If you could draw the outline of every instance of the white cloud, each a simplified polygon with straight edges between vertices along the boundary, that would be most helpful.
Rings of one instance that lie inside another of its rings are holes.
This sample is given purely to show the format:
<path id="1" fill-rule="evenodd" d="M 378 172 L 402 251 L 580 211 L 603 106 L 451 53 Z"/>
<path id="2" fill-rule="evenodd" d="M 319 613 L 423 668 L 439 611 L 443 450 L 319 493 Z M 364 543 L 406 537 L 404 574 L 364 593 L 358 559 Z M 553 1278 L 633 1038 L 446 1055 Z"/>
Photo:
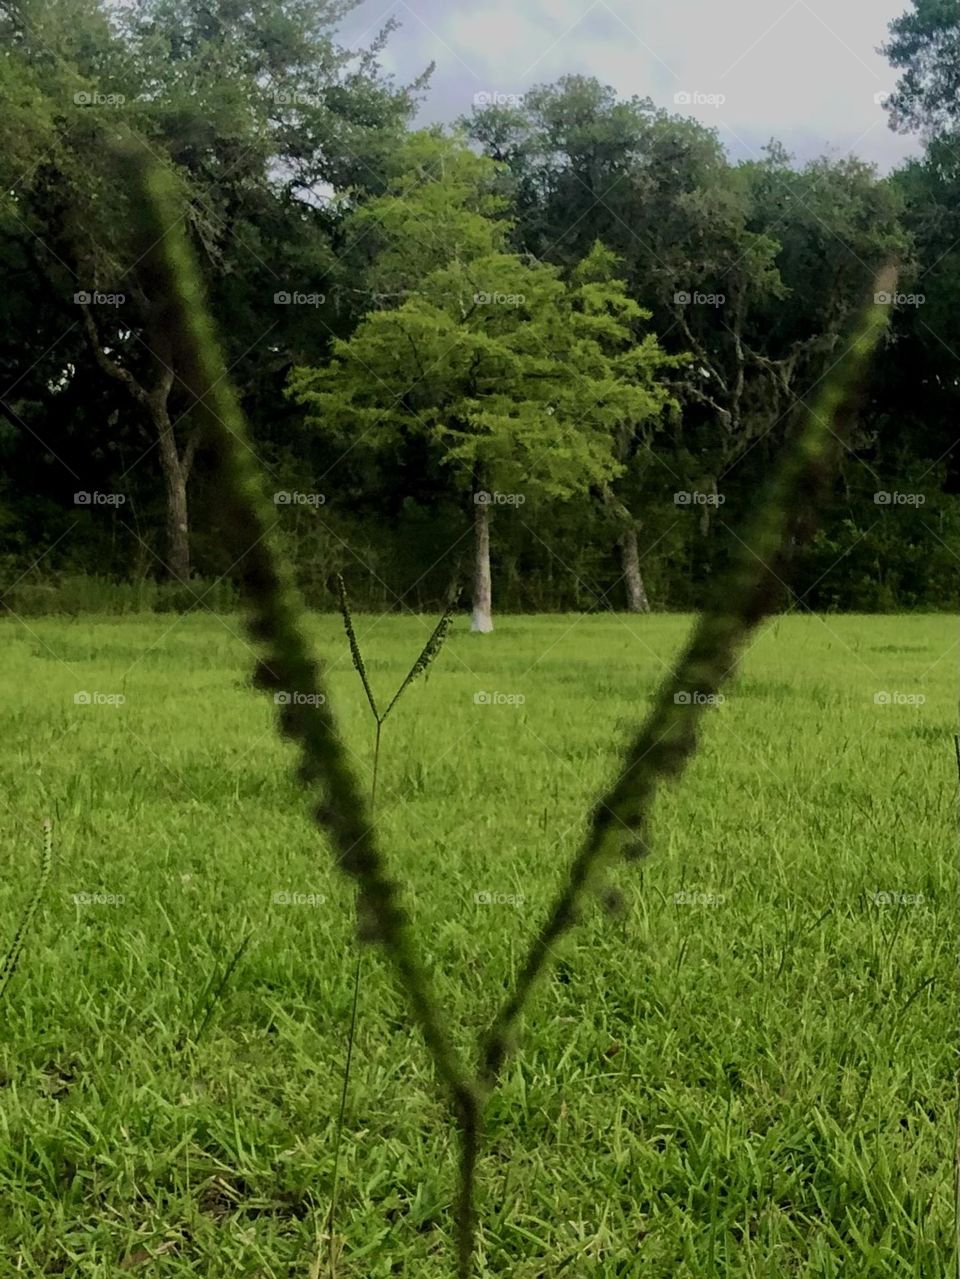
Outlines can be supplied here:
<path id="1" fill-rule="evenodd" d="M 595 76 L 625 95 L 651 96 L 657 104 L 689 114 L 716 128 L 734 156 L 749 156 L 774 135 L 804 158 L 827 151 L 838 155 L 850 150 L 887 168 L 917 148 L 916 142 L 891 134 L 875 94 L 893 88 L 896 75 L 876 49 L 885 39 L 889 22 L 903 11 L 907 0 L 845 0 L 840 6 L 821 0 L 736 0 L 721 5 L 714 0 L 478 0 L 459 11 L 446 0 L 402 0 L 390 8 L 380 0 L 365 0 L 344 30 L 345 39 L 356 39 L 365 26 L 377 26 L 392 12 L 403 25 L 391 41 L 387 66 L 409 80 L 433 59 L 438 66 L 424 112 L 426 119 L 452 119 L 469 111 L 475 92 L 488 91 L 517 94 L 570 71 Z M 702 95 L 708 102 L 674 105 L 679 90 Z"/>

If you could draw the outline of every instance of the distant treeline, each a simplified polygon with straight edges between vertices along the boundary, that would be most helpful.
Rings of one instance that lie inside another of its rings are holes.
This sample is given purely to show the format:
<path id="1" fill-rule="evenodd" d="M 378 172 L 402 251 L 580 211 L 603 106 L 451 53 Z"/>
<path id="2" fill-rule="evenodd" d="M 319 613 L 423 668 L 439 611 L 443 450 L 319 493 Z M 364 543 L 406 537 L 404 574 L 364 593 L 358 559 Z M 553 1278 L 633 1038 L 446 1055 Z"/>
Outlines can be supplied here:
<path id="1" fill-rule="evenodd" d="M 786 606 L 856 611 L 953 608 L 960 551 L 960 477 L 955 447 L 960 419 L 960 69 L 959 18 L 921 0 L 893 27 L 887 53 L 903 77 L 888 105 L 893 126 L 923 133 L 925 154 L 886 178 L 853 157 L 798 165 L 774 142 L 755 160 L 732 164 L 714 131 L 640 98 L 625 100 L 594 80 L 570 76 L 521 96 L 487 95 L 447 129 L 415 130 L 411 121 L 430 79 L 398 87 L 377 62 L 389 28 L 365 51 L 341 50 L 335 37 L 343 6 L 330 0 L 281 0 L 247 7 L 199 0 L 148 0 L 122 7 L 96 0 L 24 0 L 0 8 L 0 387 L 0 600 L 15 611 L 191 607 L 219 578 L 205 605 L 228 606 L 236 567 L 224 549 L 217 486 L 135 238 L 129 193 L 117 173 L 114 140 L 133 137 L 174 173 L 232 373 L 275 496 L 277 517 L 310 602 L 332 608 L 336 574 L 343 573 L 357 607 L 437 610 L 456 580 L 476 583 L 475 610 L 552 610 L 696 608 L 797 420 L 797 407 L 840 356 L 848 328 L 876 267 L 894 257 L 902 266 L 890 330 L 818 539 L 799 559 Z"/>

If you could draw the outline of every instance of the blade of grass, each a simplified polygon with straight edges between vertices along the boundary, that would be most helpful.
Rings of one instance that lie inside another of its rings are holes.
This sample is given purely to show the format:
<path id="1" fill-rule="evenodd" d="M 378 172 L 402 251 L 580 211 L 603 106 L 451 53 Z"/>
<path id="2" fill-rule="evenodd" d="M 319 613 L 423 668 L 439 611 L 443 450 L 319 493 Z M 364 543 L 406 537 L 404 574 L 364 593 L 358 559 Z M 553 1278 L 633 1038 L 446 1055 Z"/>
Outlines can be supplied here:
<path id="1" fill-rule="evenodd" d="M 453 611 L 461 593 L 455 586 L 450 594 L 447 608 L 383 715 L 378 713 L 375 699 L 367 677 L 361 649 L 353 625 L 348 596 L 343 578 L 337 575 L 340 609 L 355 668 L 360 677 L 376 722 L 370 802 L 371 817 L 375 812 L 383 725 L 388 715 L 405 690 L 419 674 L 424 673 L 438 655 L 451 624 Z M 358 1017 L 359 994 L 362 965 L 362 951 L 358 951 L 355 966 L 352 1006 L 342 1087 L 335 1134 L 334 1159 L 330 1208 L 327 1224 L 329 1247 L 329 1279 L 335 1279 L 336 1259 L 335 1228 L 340 1157 Z"/>
<path id="2" fill-rule="evenodd" d="M 52 821 L 46 818 L 43 823 L 43 846 L 40 870 L 33 894 L 28 903 L 21 918 L 0 971 L 0 998 L 2 998 L 17 968 L 30 927 L 47 885 L 51 873 L 53 856 L 52 833 Z"/>
<path id="3" fill-rule="evenodd" d="M 244 937 L 225 970 L 215 990 L 213 990 L 207 1003 L 204 1017 L 193 1039 L 195 1045 L 199 1044 L 212 1018 L 218 1003 L 222 997 L 230 978 L 238 965 L 253 935 L 249 933 Z"/>
<path id="4" fill-rule="evenodd" d="M 423 649 L 408 672 L 383 714 L 381 722 L 385 721 L 390 712 L 400 699 L 404 692 L 421 674 L 425 674 L 439 653 L 453 621 L 453 615 L 459 601 L 461 591 L 458 589 L 427 641 Z"/>
<path id="5" fill-rule="evenodd" d="M 145 270 L 150 274 L 158 309 L 156 323 L 170 341 L 182 382 L 197 399 L 191 411 L 216 462 L 223 489 L 225 530 L 249 610 L 248 630 L 262 652 L 255 679 L 261 688 L 299 694 L 279 707 L 280 730 L 300 746 L 299 780 L 322 790 L 312 814 L 319 829 L 328 835 L 337 867 L 356 883 L 361 938 L 378 943 L 387 954 L 450 1098 L 461 1135 L 461 1184 L 472 1185 L 479 1129 L 479 1092 L 477 1083 L 447 1031 L 401 902 L 400 889 L 390 876 L 374 833 L 371 812 L 360 790 L 339 735 L 322 676 L 306 636 L 306 610 L 274 532 L 276 521 L 209 315 L 197 267 L 183 229 L 183 211 L 172 175 L 132 143 L 119 143 L 114 150 L 130 184 L 143 195 L 138 207 Z M 458 1274 L 466 1279 L 471 1269 L 472 1234 L 458 1237 Z M 460 1220 L 471 1219 L 472 1202 L 465 1204 L 461 1193 Z"/>
<path id="6" fill-rule="evenodd" d="M 343 577 L 338 573 L 337 579 L 340 609 L 350 648 L 353 664 L 360 678 L 374 717 L 379 722 L 381 718 L 376 703 L 367 675 L 362 655 L 353 625 L 352 618 Z"/>
<path id="7" fill-rule="evenodd" d="M 739 544 L 733 563 L 715 590 L 673 672 L 663 682 L 648 718 L 627 750 L 623 770 L 592 810 L 586 835 L 547 920 L 529 948 L 516 985 L 489 1028 L 482 1045 L 480 1073 L 486 1088 L 492 1087 L 507 1056 L 518 1021 L 534 987 L 559 942 L 575 923 L 584 897 L 618 855 L 635 856 L 638 839 L 647 852 L 644 836 L 653 799 L 662 781 L 679 775 L 696 750 L 698 729 L 707 705 L 733 671 L 747 638 L 774 609 L 783 582 L 790 546 L 813 535 L 818 511 L 833 480 L 837 455 L 855 414 L 867 364 L 888 324 L 888 310 L 874 300 L 865 307 L 851 334 L 845 353 L 826 377 L 819 395 L 806 411 L 802 428 L 787 452 L 757 510 L 753 528 Z M 895 287 L 897 268 L 888 265 L 878 276 L 871 290 L 873 296 Z"/>

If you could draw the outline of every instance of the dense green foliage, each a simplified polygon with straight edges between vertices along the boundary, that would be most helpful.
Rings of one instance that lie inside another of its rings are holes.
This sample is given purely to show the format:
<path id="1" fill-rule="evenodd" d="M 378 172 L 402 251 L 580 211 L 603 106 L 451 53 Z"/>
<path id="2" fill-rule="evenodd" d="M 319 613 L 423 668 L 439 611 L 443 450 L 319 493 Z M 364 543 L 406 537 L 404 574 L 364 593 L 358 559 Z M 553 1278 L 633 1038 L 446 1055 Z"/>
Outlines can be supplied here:
<path id="1" fill-rule="evenodd" d="M 340 49 L 335 32 L 351 0 L 142 0 L 116 7 L 99 0 L 2 0 L 0 10 L 0 460 L 0 599 L 17 612 L 82 608 L 82 577 L 93 576 L 90 606 L 124 609 L 132 597 L 180 608 L 233 587 L 216 488 L 174 352 L 168 349 L 132 243 L 129 194 L 110 161 L 109 139 L 131 134 L 172 170 L 260 459 L 273 476 L 281 535 L 310 601 L 330 608 L 341 571 L 358 606 L 436 608 L 470 568 L 470 493 L 479 489 L 523 497 L 491 510 L 493 593 L 497 610 L 637 608 L 629 564 L 654 608 L 692 607 L 730 554 L 731 535 L 789 435 L 797 406 L 832 364 L 869 274 L 892 254 L 904 263 L 893 326 L 819 541 L 794 569 L 797 598 L 813 609 L 945 608 L 952 605 L 960 480 L 954 448 L 960 396 L 955 353 L 960 350 L 956 5 L 920 0 L 893 27 L 887 52 L 903 78 L 890 104 L 893 124 L 925 133 L 926 154 L 885 178 L 854 158 L 798 164 L 775 142 L 760 160 L 733 164 L 713 131 L 640 98 L 626 100 L 592 80 L 571 76 L 529 92 L 519 105 L 480 107 L 454 131 L 412 131 L 412 114 L 429 81 L 398 87 L 377 61 L 390 27 L 362 51 Z M 111 498 L 77 505 L 77 491 Z"/>
<path id="2" fill-rule="evenodd" d="M 891 24 L 889 41 L 883 50 L 902 74 L 896 90 L 888 102 L 893 124 L 903 129 L 919 129 L 931 135 L 955 129 L 960 123 L 960 10 L 954 0 L 909 0 L 910 9 Z"/>

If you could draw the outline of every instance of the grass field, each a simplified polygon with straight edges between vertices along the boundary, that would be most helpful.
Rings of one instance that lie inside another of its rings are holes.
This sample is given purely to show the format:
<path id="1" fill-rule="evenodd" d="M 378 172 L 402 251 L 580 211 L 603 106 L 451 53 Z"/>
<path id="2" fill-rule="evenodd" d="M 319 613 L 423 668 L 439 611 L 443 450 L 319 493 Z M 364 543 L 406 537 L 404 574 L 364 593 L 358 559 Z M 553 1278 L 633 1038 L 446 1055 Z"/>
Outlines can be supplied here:
<path id="1" fill-rule="evenodd" d="M 623 1279 L 947 1277 L 956 1270 L 952 1160 L 956 1117 L 956 622 L 946 617 L 789 617 L 767 628 L 707 724 L 702 749 L 683 782 L 659 800 L 651 859 L 618 871 L 626 913 L 591 911 L 537 996 L 488 1117 L 489 1139 L 481 1165 L 481 1273 L 527 1279 L 604 1275 Z M 337 877 L 290 775 L 294 751 L 275 737 L 270 699 L 249 686 L 252 661 L 236 617 L 3 621 L 0 956 L 34 884 L 44 816 L 54 817 L 56 858 L 51 883 L 0 1012 L 0 1276 L 313 1276 L 328 1202 L 354 956 L 351 888 Z M 411 688 L 385 728 L 380 783 L 381 838 L 404 882 L 422 946 L 457 1035 L 466 1045 L 490 1019 L 573 854 L 582 820 L 690 625 L 685 617 L 501 618 L 494 636 L 471 636 L 460 618 L 429 678 Z M 450 1277 L 454 1146 L 426 1053 L 379 955 L 367 953 L 341 1172 L 341 1279 Z M 336 616 L 315 620 L 338 715 L 361 777 L 370 777 L 372 722 Z M 430 618 L 356 619 L 374 688 L 391 695 L 433 625 Z M 220 999 L 210 997 L 246 935 L 251 937 Z"/>

